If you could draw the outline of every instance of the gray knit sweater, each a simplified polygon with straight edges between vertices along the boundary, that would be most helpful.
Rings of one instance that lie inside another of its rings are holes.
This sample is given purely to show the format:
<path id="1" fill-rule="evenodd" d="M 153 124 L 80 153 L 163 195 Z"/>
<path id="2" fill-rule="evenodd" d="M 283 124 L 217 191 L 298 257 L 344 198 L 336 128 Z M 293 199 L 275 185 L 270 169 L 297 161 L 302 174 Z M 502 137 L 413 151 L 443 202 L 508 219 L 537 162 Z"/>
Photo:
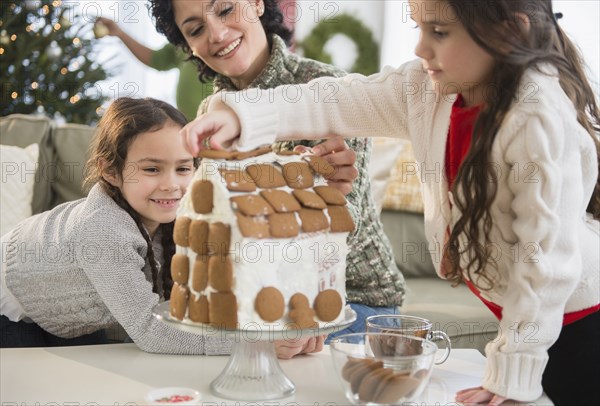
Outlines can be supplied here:
<path id="1" fill-rule="evenodd" d="M 12 232 L 5 247 L 6 259 L 6 285 L 23 307 L 27 316 L 48 332 L 61 337 L 70 338 L 90 333 L 113 325 L 118 322 L 141 349 L 148 352 L 182 354 L 221 354 L 230 352 L 231 343 L 215 337 L 205 337 L 177 330 L 155 319 L 151 311 L 161 298 L 152 292 L 147 257 L 147 244 L 130 215 L 112 200 L 99 185 L 94 185 L 87 198 L 63 204 L 51 210 L 29 218 L 18 225 Z M 158 258 L 162 259 L 160 242 L 152 243 Z"/>

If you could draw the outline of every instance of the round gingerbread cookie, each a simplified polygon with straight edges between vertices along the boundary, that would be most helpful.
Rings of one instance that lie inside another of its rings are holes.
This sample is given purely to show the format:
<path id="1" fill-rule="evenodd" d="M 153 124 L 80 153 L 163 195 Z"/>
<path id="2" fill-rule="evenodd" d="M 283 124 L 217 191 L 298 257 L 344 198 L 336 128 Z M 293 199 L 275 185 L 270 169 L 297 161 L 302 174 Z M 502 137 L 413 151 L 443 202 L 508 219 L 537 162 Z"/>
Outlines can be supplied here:
<path id="1" fill-rule="evenodd" d="M 265 287 L 257 295 L 255 301 L 255 308 L 259 316 L 264 320 L 268 322 L 273 322 L 279 319 L 283 316 L 285 309 L 284 297 L 279 290 L 273 287 Z"/>
<path id="2" fill-rule="evenodd" d="M 323 321 L 328 322 L 335 320 L 341 312 L 343 303 L 341 297 L 337 291 L 332 289 L 328 289 L 319 293 L 315 299 L 314 305 L 314 309 L 316 313 L 318 318 Z"/>

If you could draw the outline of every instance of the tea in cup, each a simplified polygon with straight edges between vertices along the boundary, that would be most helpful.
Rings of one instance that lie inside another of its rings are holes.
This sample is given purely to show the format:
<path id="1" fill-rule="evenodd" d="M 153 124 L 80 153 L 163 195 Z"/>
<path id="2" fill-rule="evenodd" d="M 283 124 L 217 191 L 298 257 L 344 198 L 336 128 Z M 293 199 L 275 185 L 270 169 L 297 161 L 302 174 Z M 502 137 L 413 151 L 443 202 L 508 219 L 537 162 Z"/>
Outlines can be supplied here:
<path id="1" fill-rule="evenodd" d="M 432 341 L 445 341 L 445 351 L 440 358 L 435 361 L 435 364 L 440 364 L 446 361 L 450 353 L 451 347 L 451 341 L 447 334 L 442 331 L 432 330 L 432 325 L 431 321 L 420 317 L 403 315 L 377 315 L 366 318 L 366 328 L 367 332 L 384 333 L 393 333 L 414 336 Z"/>

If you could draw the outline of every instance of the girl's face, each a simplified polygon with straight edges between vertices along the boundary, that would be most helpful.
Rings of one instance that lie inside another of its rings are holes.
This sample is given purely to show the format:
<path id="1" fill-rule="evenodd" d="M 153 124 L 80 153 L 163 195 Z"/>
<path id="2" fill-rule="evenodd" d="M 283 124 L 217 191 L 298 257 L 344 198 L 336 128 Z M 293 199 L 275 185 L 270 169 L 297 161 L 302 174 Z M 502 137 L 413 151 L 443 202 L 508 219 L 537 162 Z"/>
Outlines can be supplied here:
<path id="1" fill-rule="evenodd" d="M 485 101 L 487 95 L 495 89 L 490 89 L 491 76 L 494 65 L 494 58 L 482 48 L 471 38 L 454 11 L 447 2 L 438 0 L 410 0 L 411 17 L 420 29 L 420 38 L 415 50 L 416 55 L 420 58 L 436 90 L 443 94 L 461 93 L 467 106 L 479 104 Z"/>
<path id="2" fill-rule="evenodd" d="M 259 11 L 264 9 L 263 0 L 173 0 L 173 4 L 175 21 L 187 43 L 195 56 L 199 58 L 214 71 L 230 78 L 239 89 L 247 87 L 263 70 L 269 60 L 269 51 L 267 37 L 259 19 Z"/>
<path id="3" fill-rule="evenodd" d="M 179 133 L 181 127 L 170 121 L 162 128 L 153 132 L 140 133 L 129 146 L 122 176 L 117 185 L 125 199 L 141 217 L 142 221 L 152 237 L 160 224 L 174 221 L 180 200 L 192 178 L 194 170 L 192 155 L 187 152 L 182 138 Z"/>

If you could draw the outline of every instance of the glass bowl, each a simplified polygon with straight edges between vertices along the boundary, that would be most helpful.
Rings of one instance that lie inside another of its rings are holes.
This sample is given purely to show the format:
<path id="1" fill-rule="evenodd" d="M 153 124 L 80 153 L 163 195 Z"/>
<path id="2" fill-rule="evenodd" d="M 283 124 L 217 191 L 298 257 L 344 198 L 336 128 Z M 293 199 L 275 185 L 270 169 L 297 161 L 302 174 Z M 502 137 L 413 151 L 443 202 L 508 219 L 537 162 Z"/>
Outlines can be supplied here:
<path id="1" fill-rule="evenodd" d="M 423 338 L 401 334 L 368 332 L 348 334 L 336 337 L 329 342 L 335 370 L 347 398 L 351 403 L 361 405 L 379 405 L 400 404 L 404 402 L 409 402 L 419 397 L 429 382 L 436 355 L 437 345 Z"/>

